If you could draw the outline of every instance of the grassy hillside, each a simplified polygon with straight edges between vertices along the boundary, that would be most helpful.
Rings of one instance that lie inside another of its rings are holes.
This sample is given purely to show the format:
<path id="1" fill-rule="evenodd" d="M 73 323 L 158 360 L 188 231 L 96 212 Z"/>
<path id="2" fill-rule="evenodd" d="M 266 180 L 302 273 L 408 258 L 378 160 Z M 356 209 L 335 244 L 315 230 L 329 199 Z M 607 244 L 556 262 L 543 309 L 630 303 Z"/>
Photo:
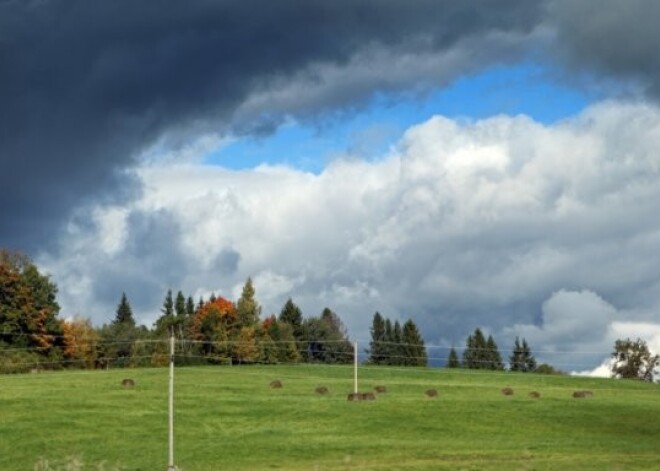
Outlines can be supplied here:
<path id="1" fill-rule="evenodd" d="M 435 369 L 360 368 L 361 391 L 383 384 L 388 390 L 372 402 L 348 402 L 345 395 L 353 389 L 351 367 L 305 366 L 217 367 L 177 368 L 176 373 L 176 463 L 183 471 L 280 469 L 285 470 L 603 470 L 660 469 L 660 386 L 611 380 Z M 33 470 L 38 462 L 41 469 L 165 470 L 167 466 L 167 368 L 84 372 L 65 372 L 0 376 L 0 470 Z M 573 390 L 591 389 L 593 398 L 572 399 Z M 124 389 L 119 385 L 125 376 L 135 379 L 135 389 Z M 316 395 L 313 388 L 322 385 L 331 390 L 329 395 Z M 282 380 L 283 389 L 270 389 L 269 384 L 274 379 Z M 437 388 L 438 398 L 426 398 L 425 389 Z M 502 396 L 501 387 L 513 387 L 514 396 Z M 529 398 L 530 391 L 539 391 L 541 399 Z"/>

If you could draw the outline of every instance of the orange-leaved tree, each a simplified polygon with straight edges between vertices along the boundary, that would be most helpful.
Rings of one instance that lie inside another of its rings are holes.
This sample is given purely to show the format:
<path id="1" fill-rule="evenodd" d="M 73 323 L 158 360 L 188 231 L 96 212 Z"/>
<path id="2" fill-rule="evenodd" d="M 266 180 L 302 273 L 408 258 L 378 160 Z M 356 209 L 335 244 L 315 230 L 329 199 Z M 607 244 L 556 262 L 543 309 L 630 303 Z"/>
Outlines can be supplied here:
<path id="1" fill-rule="evenodd" d="M 190 321 L 189 332 L 191 338 L 196 341 L 201 343 L 201 351 L 208 356 L 213 354 L 227 359 L 231 354 L 231 350 L 229 346 L 229 341 L 236 337 L 237 315 L 237 311 L 233 302 L 221 297 L 213 298 L 202 305 L 195 313 Z"/>
<path id="2" fill-rule="evenodd" d="M 94 368 L 98 357 L 98 345 L 100 337 L 92 325 L 90 319 L 78 318 L 73 318 L 75 319 L 62 321 L 62 325 L 64 338 L 64 354 L 65 360 L 73 366 L 78 366 L 84 368 Z"/>

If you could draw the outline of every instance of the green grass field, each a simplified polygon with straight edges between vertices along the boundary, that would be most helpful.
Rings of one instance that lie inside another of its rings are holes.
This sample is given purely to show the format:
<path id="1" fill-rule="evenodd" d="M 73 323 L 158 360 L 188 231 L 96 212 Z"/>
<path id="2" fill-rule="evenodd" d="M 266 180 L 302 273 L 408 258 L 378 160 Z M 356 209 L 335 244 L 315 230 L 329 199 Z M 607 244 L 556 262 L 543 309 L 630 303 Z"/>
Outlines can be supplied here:
<path id="1" fill-rule="evenodd" d="M 373 402 L 348 402 L 345 397 L 352 389 L 352 367 L 298 365 L 294 366 L 196 367 L 176 368 L 176 466 L 185 471 L 222 470 L 537 470 L 623 470 L 660 469 L 660 386 L 635 382 L 595 379 L 437 369 L 360 368 L 360 389 L 365 392 L 380 384 L 388 389 Z M 140 369 L 0 376 L 0 470 L 58 469 L 131 470 L 167 470 L 167 401 L 168 369 Z M 572 392 L 581 388 L 593 391 L 593 398 L 573 399 Z M 134 378 L 137 387 L 126 390 L 119 385 L 124 377 Z M 320 384 L 329 388 L 330 394 L 323 396 L 313 392 Z M 283 389 L 269 389 L 270 380 L 281 379 Z M 513 387 L 515 395 L 506 397 L 499 391 L 506 386 Z M 436 388 L 440 397 L 426 398 L 425 389 Z M 540 400 L 527 397 L 532 390 L 542 393 Z"/>

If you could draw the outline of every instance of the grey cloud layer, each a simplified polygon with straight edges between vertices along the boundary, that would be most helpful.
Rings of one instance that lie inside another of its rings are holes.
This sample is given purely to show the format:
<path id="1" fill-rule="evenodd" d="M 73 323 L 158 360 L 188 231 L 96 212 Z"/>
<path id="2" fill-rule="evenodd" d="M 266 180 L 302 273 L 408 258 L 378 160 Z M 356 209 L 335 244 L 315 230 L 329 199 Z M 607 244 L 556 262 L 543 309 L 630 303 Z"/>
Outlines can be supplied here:
<path id="1" fill-rule="evenodd" d="M 421 1 L 412 8 L 406 2 L 357 0 L 332 2 L 310 1 L 141 2 L 56 0 L 43 2 L 0 2 L 0 166 L 0 213 L 5 221 L 0 227 L 0 243 L 30 251 L 46 247 L 73 208 L 104 200 L 122 201 L 135 196 L 139 189 L 126 173 L 142 150 L 167 134 L 170 146 L 186 141 L 200 131 L 263 132 L 278 123 L 284 113 L 313 117 L 316 113 L 354 105 L 377 89 L 400 89 L 423 82 L 441 83 L 465 71 L 515 53 L 516 46 L 540 20 L 537 2 L 510 0 L 496 3 L 486 2 Z M 393 57 L 405 58 L 405 66 L 387 78 L 386 67 Z M 288 89 L 292 82 L 300 82 L 300 86 Z"/>
<path id="2" fill-rule="evenodd" d="M 369 323 L 375 309 L 390 317 L 415 317 L 430 342 L 461 345 L 468 332 L 478 326 L 493 332 L 506 350 L 515 335 L 528 336 L 536 349 L 575 350 L 584 345 L 586 335 L 592 351 L 602 352 L 610 349 L 613 322 L 659 322 L 656 312 L 660 305 L 660 270 L 654 260 L 660 245 L 657 203 L 660 199 L 659 171 L 660 111 L 657 107 L 612 102 L 593 106 L 574 119 L 547 127 L 524 117 L 500 117 L 464 124 L 438 116 L 407 131 L 395 154 L 379 162 L 336 161 L 318 176 L 283 168 L 266 167 L 243 173 L 197 166 L 144 168 L 140 174 L 148 191 L 114 222 L 124 229 L 103 241 L 105 221 L 115 218 L 113 208 L 97 212 L 98 230 L 73 239 L 81 245 L 65 244 L 73 254 L 91 254 L 77 262 L 66 253 L 62 260 L 44 260 L 44 265 L 62 277 L 62 303 L 69 312 L 91 315 L 113 309 L 117 297 L 93 299 L 68 291 L 86 283 L 119 283 L 110 267 L 123 267 L 125 279 L 136 280 L 125 289 L 141 297 L 139 277 L 148 282 L 155 273 L 178 273 L 175 288 L 236 295 L 246 276 L 252 276 L 266 313 L 277 312 L 287 297 L 293 296 L 307 314 L 316 314 L 326 305 L 340 313 L 355 336 L 367 338 Z M 147 250 L 142 266 L 132 263 L 137 238 L 151 245 L 145 224 L 158 226 L 172 250 Z M 140 315 L 151 320 L 168 285 L 162 276 L 160 287 L 148 288 L 153 304 Z M 602 356 L 592 355 L 580 368 L 599 363 Z M 135 224 L 145 217 L 152 222 Z"/>

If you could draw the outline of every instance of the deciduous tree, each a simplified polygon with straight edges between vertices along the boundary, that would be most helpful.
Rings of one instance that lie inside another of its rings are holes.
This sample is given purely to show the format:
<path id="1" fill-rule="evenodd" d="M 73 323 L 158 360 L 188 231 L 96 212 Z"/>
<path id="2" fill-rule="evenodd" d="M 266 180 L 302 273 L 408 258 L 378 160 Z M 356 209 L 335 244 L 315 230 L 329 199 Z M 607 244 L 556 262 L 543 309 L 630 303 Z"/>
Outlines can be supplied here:
<path id="1" fill-rule="evenodd" d="M 657 369 L 660 367 L 660 354 L 652 355 L 645 341 L 641 339 L 634 340 L 628 339 L 623 340 L 621 339 L 615 341 L 614 351 L 612 355 L 613 360 L 612 369 L 613 376 L 618 378 L 635 379 L 652 382 L 654 380 L 654 376 L 660 374 Z"/>

